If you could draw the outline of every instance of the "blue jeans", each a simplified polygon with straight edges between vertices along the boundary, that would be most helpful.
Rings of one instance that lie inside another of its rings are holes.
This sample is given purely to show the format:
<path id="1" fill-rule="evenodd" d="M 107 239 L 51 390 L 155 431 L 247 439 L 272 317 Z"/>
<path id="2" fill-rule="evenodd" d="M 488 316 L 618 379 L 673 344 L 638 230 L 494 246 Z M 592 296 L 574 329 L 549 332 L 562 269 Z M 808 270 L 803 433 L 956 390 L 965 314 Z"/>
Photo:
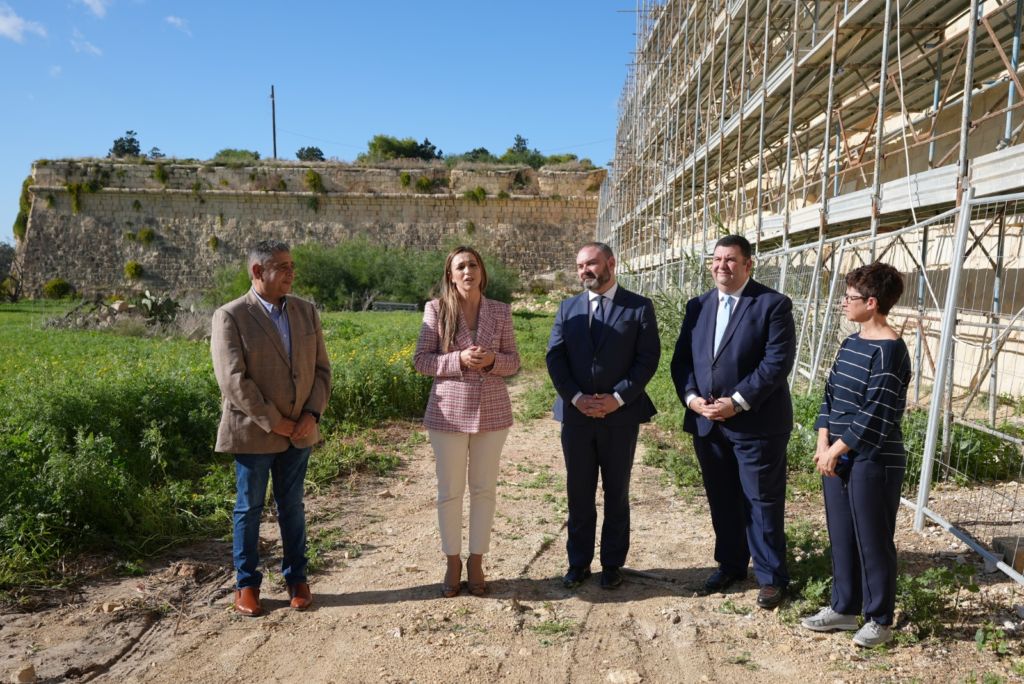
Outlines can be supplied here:
<path id="1" fill-rule="evenodd" d="M 311 448 L 292 448 L 277 454 L 235 454 L 236 486 L 236 503 L 233 515 L 233 559 L 236 572 L 236 585 L 239 589 L 249 587 L 259 588 L 263 576 L 259 569 L 259 529 L 268 483 L 272 475 L 274 500 L 276 505 L 282 545 L 282 575 L 289 586 L 306 581 L 306 544 L 304 502 L 304 480 Z"/>

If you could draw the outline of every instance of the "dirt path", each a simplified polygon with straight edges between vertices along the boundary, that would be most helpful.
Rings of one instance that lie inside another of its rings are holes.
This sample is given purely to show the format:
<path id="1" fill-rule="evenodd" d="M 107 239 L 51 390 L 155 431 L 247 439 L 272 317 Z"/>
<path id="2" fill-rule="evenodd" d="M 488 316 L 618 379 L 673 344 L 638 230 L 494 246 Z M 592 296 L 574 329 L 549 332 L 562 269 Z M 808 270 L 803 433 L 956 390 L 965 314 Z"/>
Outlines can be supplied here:
<path id="1" fill-rule="evenodd" d="M 575 593 L 563 589 L 558 579 L 565 569 L 564 480 L 556 422 L 545 419 L 514 426 L 504 452 L 492 550 L 486 562 L 492 590 L 487 597 L 439 598 L 438 588 L 443 570 L 434 511 L 435 482 L 430 447 L 423 442 L 394 477 L 365 479 L 350 489 L 340 488 L 310 500 L 311 534 L 344 539 L 346 543 L 330 553 L 327 568 L 312 578 L 316 609 L 301 614 L 290 611 L 278 576 L 268 577 L 264 585 L 265 616 L 249 620 L 231 612 L 230 544 L 222 541 L 180 551 L 145 576 L 89 586 L 58 608 L 0 616 L 0 675 L 5 681 L 29 664 L 42 681 L 181 682 L 625 682 L 962 681 L 971 673 L 1009 673 L 1008 665 L 991 654 L 978 652 L 968 637 L 866 654 L 851 646 L 848 635 L 814 635 L 783 623 L 776 614 L 755 608 L 756 585 L 748 580 L 726 595 L 699 596 L 697 591 L 711 568 L 712 534 L 703 498 L 682 499 L 654 469 L 636 464 L 632 488 L 633 538 L 626 584 L 618 591 L 601 591 L 595 578 Z M 917 553 L 949 551 L 949 537 L 916 537 Z M 788 515 L 820 518 L 820 501 L 797 501 Z M 265 522 L 262 537 L 272 558 L 278 549 L 276 525 Z"/>

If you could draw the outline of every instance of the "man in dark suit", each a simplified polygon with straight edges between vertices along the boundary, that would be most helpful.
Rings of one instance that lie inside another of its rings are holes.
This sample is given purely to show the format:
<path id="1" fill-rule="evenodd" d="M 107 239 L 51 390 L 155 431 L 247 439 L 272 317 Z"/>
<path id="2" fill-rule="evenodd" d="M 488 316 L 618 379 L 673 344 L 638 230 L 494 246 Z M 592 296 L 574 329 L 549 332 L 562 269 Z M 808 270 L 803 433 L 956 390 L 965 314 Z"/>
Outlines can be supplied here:
<path id="1" fill-rule="evenodd" d="M 671 364 L 672 377 L 678 396 L 685 406 L 684 429 L 692 435 L 708 499 L 716 538 L 715 557 L 719 567 L 704 583 L 708 591 L 721 591 L 736 581 L 745 578 L 750 558 L 760 589 L 757 601 L 762 608 L 774 608 L 782 601 L 788 581 L 784 519 L 786 476 L 786 449 L 793 424 L 792 406 L 787 380 L 795 359 L 795 334 L 791 299 L 749 278 L 753 267 L 750 243 L 740 235 L 729 235 L 716 242 L 711 268 L 716 288 L 687 302 L 684 319 Z"/>
<path id="2" fill-rule="evenodd" d="M 652 300 L 620 288 L 615 279 L 615 258 L 608 244 L 594 242 L 585 244 L 578 253 L 576 267 L 585 291 L 561 303 L 552 329 L 545 361 L 557 394 L 553 416 L 562 423 L 561 440 L 567 473 L 569 569 L 562 581 L 566 588 L 576 588 L 591 575 L 590 565 L 594 555 L 597 514 L 595 500 L 599 472 L 604 492 L 604 518 L 601 537 L 601 587 L 612 590 L 622 584 L 622 570 L 629 547 L 629 482 L 640 423 L 649 421 L 656 411 L 644 388 L 656 371 L 660 356 L 660 344 Z"/>

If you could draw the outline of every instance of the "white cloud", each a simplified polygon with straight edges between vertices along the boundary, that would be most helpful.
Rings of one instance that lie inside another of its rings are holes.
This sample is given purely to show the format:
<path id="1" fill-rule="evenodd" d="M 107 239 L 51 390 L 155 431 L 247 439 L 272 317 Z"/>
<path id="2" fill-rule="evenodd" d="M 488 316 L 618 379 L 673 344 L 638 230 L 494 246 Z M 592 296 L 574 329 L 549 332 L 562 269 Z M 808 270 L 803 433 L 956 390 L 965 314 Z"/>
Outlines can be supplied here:
<path id="1" fill-rule="evenodd" d="M 22 43 L 26 33 L 33 33 L 46 38 L 46 31 L 42 24 L 35 22 L 26 20 L 18 16 L 10 6 L 5 3 L 0 2 L 0 36 L 8 38 L 18 43 Z"/>
<path id="2" fill-rule="evenodd" d="M 59 65 L 52 65 L 49 70 L 49 75 L 53 78 L 57 78 L 61 75 L 62 71 L 62 67 Z"/>
<path id="3" fill-rule="evenodd" d="M 100 56 L 103 54 L 101 49 L 96 46 L 85 39 L 84 35 L 76 28 L 73 32 L 71 43 L 74 50 L 79 53 L 87 53 L 96 56 Z"/>
<path id="4" fill-rule="evenodd" d="M 86 6 L 92 13 L 98 17 L 103 18 L 107 11 L 108 6 L 111 4 L 112 0 L 77 0 L 82 4 Z"/>
<path id="5" fill-rule="evenodd" d="M 186 20 L 172 15 L 165 18 L 165 22 L 191 38 L 192 34 L 188 26 L 188 22 Z"/>

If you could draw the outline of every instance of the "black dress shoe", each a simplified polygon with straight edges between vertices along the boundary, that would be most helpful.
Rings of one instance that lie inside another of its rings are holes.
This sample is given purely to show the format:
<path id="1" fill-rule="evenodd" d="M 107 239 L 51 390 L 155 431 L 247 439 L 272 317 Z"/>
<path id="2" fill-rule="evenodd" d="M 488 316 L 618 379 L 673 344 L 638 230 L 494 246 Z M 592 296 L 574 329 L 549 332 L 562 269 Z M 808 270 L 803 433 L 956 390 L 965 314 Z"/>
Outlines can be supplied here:
<path id="1" fill-rule="evenodd" d="M 734 583 L 745 579 L 745 575 L 731 575 L 720 569 L 712 573 L 704 582 L 704 590 L 710 593 L 723 592 Z"/>
<path id="2" fill-rule="evenodd" d="M 562 581 L 564 587 L 568 589 L 574 589 L 580 586 L 585 580 L 591 576 L 591 571 L 589 567 L 574 566 L 570 566 Z"/>
<path id="3" fill-rule="evenodd" d="M 764 609 L 772 609 L 780 605 L 784 598 L 785 594 L 785 587 L 770 585 L 763 585 L 760 588 L 757 598 L 757 605 Z"/>
<path id="4" fill-rule="evenodd" d="M 621 569 L 616 566 L 603 566 L 600 578 L 600 585 L 602 589 L 617 589 L 623 582 L 623 575 Z"/>

